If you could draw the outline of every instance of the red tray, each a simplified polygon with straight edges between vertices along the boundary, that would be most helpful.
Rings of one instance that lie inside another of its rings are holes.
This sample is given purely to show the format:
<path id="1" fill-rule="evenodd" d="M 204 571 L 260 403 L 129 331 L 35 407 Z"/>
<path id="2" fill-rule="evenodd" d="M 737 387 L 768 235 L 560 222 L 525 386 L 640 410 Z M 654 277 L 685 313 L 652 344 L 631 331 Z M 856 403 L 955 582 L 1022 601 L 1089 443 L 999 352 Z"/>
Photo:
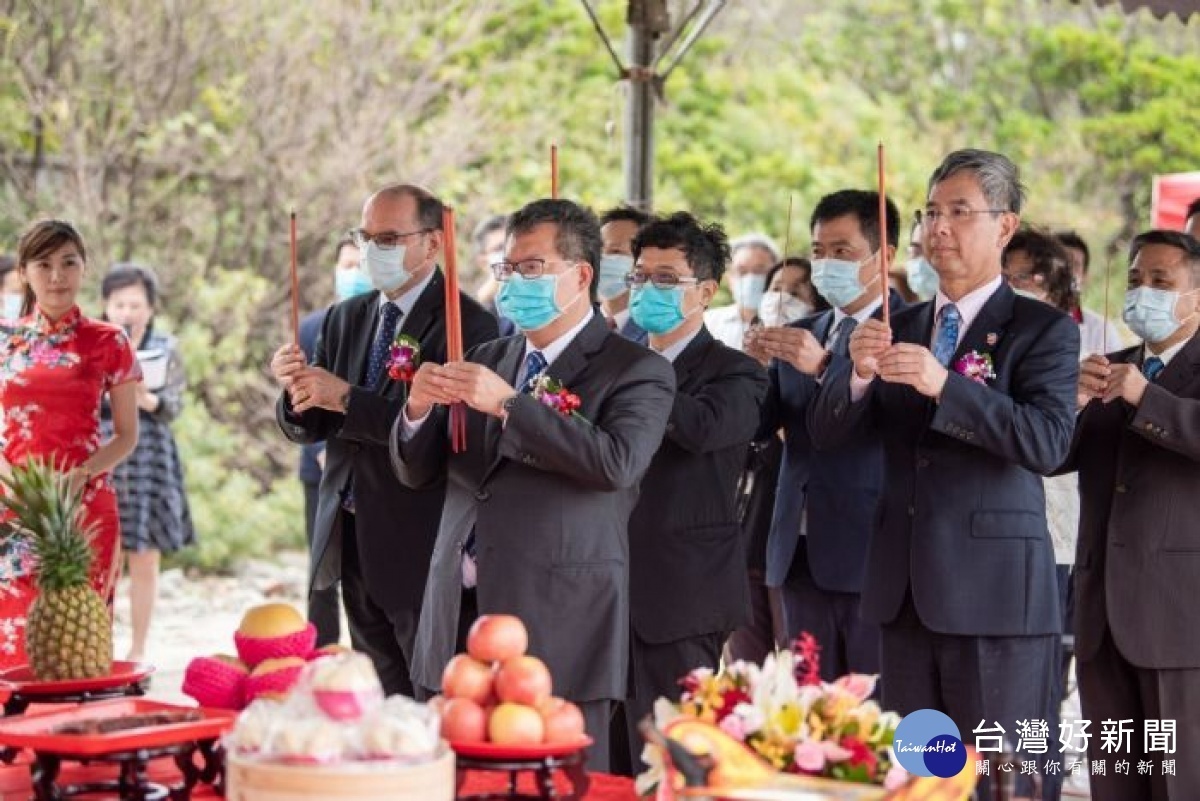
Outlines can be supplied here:
<path id="1" fill-rule="evenodd" d="M 29 665 L 25 665 L 0 671 L 0 690 L 4 690 L 30 698 L 37 696 L 66 695 L 93 691 L 113 689 L 131 685 L 145 678 L 155 671 L 155 667 L 147 662 L 113 661 L 109 675 L 94 678 L 73 680 L 43 681 L 36 679 Z"/>
<path id="2" fill-rule="evenodd" d="M 508 761 L 533 760 L 551 757 L 559 757 L 571 755 L 593 744 L 592 738 L 586 737 L 577 743 L 561 743 L 532 746 L 519 746 L 472 742 L 450 742 L 451 748 L 462 757 L 485 760 Z"/>
<path id="3" fill-rule="evenodd" d="M 137 698 L 95 702 L 59 711 L 0 720 L 0 747 L 79 756 L 97 756 L 146 748 L 154 748 L 191 741 L 215 739 L 233 727 L 238 713 L 233 711 L 191 707 Z M 160 712 L 193 711 L 198 710 L 203 716 L 201 720 L 130 729 L 106 734 L 58 734 L 53 730 L 65 724 Z"/>

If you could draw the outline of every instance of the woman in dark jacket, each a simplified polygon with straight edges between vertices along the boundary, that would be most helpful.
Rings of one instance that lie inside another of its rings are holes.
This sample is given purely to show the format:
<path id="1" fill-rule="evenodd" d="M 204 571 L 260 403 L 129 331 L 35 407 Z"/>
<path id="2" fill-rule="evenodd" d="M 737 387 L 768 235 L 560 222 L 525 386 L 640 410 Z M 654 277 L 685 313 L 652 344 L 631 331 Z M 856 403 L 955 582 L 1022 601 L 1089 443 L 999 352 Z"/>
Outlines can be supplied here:
<path id="1" fill-rule="evenodd" d="M 195 536 L 185 490 L 182 466 L 170 424 L 181 411 L 186 380 L 175 339 L 152 329 L 157 293 L 157 279 L 149 269 L 133 264 L 115 264 L 104 278 L 101 289 L 106 319 L 125 327 L 138 351 L 144 377 L 137 394 L 140 434 L 137 449 L 112 474 L 120 509 L 122 546 L 128 556 L 133 639 L 128 660 L 143 660 L 153 609 L 156 600 L 160 555 L 194 543 Z"/>

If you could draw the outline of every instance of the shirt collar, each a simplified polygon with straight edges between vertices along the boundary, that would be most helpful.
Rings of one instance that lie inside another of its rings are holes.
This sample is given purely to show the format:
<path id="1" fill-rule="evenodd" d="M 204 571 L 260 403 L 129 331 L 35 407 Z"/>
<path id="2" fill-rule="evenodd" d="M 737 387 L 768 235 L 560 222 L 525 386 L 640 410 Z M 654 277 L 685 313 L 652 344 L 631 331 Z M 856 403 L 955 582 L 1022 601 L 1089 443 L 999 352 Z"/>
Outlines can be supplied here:
<path id="1" fill-rule="evenodd" d="M 971 325 L 987 301 L 1001 286 L 1003 280 L 1001 275 L 997 275 L 991 281 L 968 293 L 954 303 L 960 313 L 960 338 Z M 944 307 L 952 302 L 939 288 L 935 296 L 934 319 L 936 326 Z"/>
<path id="2" fill-rule="evenodd" d="M 547 366 L 552 365 L 557 357 L 567 348 L 576 337 L 591 321 L 595 313 L 594 309 L 591 314 L 585 315 L 579 323 L 543 348 L 539 349 L 532 346 L 527 337 L 525 341 L 525 354 L 527 355 L 537 349 L 546 361 Z"/>
<path id="3" fill-rule="evenodd" d="M 673 363 L 703 329 L 703 325 L 690 335 L 682 339 L 661 351 L 658 351 L 651 346 L 651 349 L 669 361 Z"/>
<path id="4" fill-rule="evenodd" d="M 424 279 L 394 300 L 389 300 L 385 292 L 379 291 L 379 310 L 382 314 L 386 304 L 391 303 L 398 307 L 403 316 L 408 316 L 421 294 L 429 284 L 437 272 L 436 267 L 428 273 Z"/>
<path id="5" fill-rule="evenodd" d="M 1151 357 L 1155 356 L 1163 362 L 1164 367 L 1191 341 L 1190 338 L 1175 344 L 1161 353 L 1156 354 L 1151 351 L 1148 345 L 1143 344 L 1142 362 Z"/>
<path id="6" fill-rule="evenodd" d="M 834 330 L 841 321 L 847 317 L 853 317 L 857 324 L 860 324 L 869 318 L 877 310 L 881 307 L 883 300 L 881 295 L 872 302 L 852 315 L 849 315 L 841 309 L 836 307 L 833 310 L 834 314 L 833 321 L 830 331 Z"/>

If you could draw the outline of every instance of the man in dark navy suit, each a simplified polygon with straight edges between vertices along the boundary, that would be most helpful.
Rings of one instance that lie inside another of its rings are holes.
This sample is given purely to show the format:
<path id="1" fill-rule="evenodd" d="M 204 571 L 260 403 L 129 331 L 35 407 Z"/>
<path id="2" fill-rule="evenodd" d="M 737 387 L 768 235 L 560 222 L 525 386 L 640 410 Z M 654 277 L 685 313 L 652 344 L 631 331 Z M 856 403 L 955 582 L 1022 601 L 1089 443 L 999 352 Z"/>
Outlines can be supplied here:
<path id="1" fill-rule="evenodd" d="M 830 367 L 846 368 L 850 335 L 861 322 L 880 317 L 886 284 L 881 279 L 878 193 L 847 189 L 821 198 L 811 216 L 813 283 L 834 308 L 787 326 L 759 329 L 749 338 L 754 352 L 770 358 L 770 386 L 758 438 L 765 438 L 783 427 L 785 447 L 767 549 L 767 584 L 781 590 L 788 641 L 807 631 L 820 644 L 820 677 L 828 682 L 849 672 L 879 673 L 879 627 L 875 621 L 861 619 L 859 608 L 869 542 L 884 481 L 882 447 L 877 437 L 859 435 L 832 449 L 815 450 L 807 426 L 809 410 Z M 882 243 L 890 260 L 896 252 L 900 215 L 890 199 L 887 203 L 887 242 Z M 905 306 L 894 290 L 889 298 L 893 312 Z"/>
<path id="2" fill-rule="evenodd" d="M 1078 325 L 1048 304 L 1017 296 L 1001 279 L 1002 250 L 1019 226 L 1023 194 L 1016 167 L 1003 155 L 966 149 L 950 154 L 930 177 L 923 234 L 925 250 L 941 281 L 935 300 L 896 313 L 889 323 L 871 319 L 857 326 L 850 343 L 851 368 L 830 369 L 809 426 L 818 448 L 831 447 L 862 428 L 871 427 L 883 441 L 887 478 L 878 525 L 870 543 L 862 602 L 864 615 L 882 625 L 883 705 L 904 714 L 925 707 L 949 714 L 969 743 L 975 730 L 1002 728 L 1012 745 L 1018 744 L 1017 721 L 1051 721 L 1060 627 L 1054 558 L 1047 527 L 1041 476 L 1057 468 L 1067 455 L 1074 426 L 1079 340 Z M 1046 797 L 1054 797 L 1054 777 L 1046 775 Z M 1023 752 L 1036 761 L 1027 738 Z"/>
<path id="3" fill-rule="evenodd" d="M 648 347 L 672 363 L 677 387 L 664 438 L 641 482 L 640 497 L 629 521 L 633 693 L 623 704 L 632 765 L 639 768 L 643 739 L 637 727 L 659 697 L 678 700 L 680 679 L 694 668 L 718 669 L 724 640 L 748 618 L 749 598 L 745 551 L 736 512 L 736 488 L 768 384 L 764 369 L 756 360 L 715 340 L 704 325 L 703 314 L 716 291 L 729 253 L 728 241 L 719 226 L 704 226 L 690 214 L 682 212 L 646 222 L 632 242 L 635 259 L 630 304 L 634 321 L 648 333 Z"/>
<path id="4" fill-rule="evenodd" d="M 603 213 L 600 218 L 603 249 L 597 279 L 597 295 L 601 303 L 602 310 L 612 329 L 625 338 L 643 345 L 647 343 L 647 333 L 632 317 L 630 309 L 630 289 L 625 282 L 626 276 L 632 271 L 634 263 L 632 242 L 640 227 L 650 220 L 650 215 L 630 206 L 618 206 Z"/>
<path id="5" fill-rule="evenodd" d="M 437 263 L 443 247 L 442 202 L 422 187 L 404 184 L 386 187 L 369 198 L 363 208 L 361 227 L 354 233 L 364 268 L 376 290 L 334 305 L 327 316 L 310 366 L 297 346 L 285 345 L 274 355 L 272 371 L 283 390 L 276 406 L 277 423 L 285 436 L 296 443 L 327 442 L 327 458 L 321 484 L 312 549 L 311 590 L 321 591 L 340 581 L 353 647 L 371 656 L 386 693 L 414 695 L 410 669 L 422 598 L 445 493 L 445 482 L 434 482 L 418 491 L 401 486 L 391 470 L 388 442 L 391 428 L 408 397 L 409 384 L 388 373 L 390 347 L 399 334 L 420 343 L 420 361 L 444 361 L 446 351 L 445 282 Z M 463 295 L 461 301 L 463 340 L 469 346 L 491 340 L 497 335 L 496 320 L 477 303 Z"/>

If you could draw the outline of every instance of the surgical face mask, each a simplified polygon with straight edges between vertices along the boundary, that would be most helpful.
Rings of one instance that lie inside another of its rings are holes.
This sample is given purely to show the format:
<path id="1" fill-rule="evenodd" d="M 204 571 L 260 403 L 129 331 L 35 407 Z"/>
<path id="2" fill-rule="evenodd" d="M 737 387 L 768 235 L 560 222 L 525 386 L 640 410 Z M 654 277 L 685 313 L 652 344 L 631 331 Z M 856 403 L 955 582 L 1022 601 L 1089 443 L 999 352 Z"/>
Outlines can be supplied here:
<path id="1" fill-rule="evenodd" d="M 359 267 L 350 269 L 338 269 L 335 273 L 335 293 L 339 301 L 343 301 L 361 294 L 371 291 L 373 287 L 371 280 Z"/>
<path id="2" fill-rule="evenodd" d="M 859 270 L 862 263 L 836 259 L 813 259 L 811 280 L 818 292 L 835 307 L 844 308 L 862 296 L 868 286 L 878 278 L 877 274 L 865 285 L 859 280 Z"/>
<path id="3" fill-rule="evenodd" d="M 1176 319 L 1175 308 L 1182 294 L 1178 292 L 1163 290 L 1143 286 L 1127 291 L 1123 311 L 1123 319 L 1134 333 L 1147 342 L 1158 343 L 1168 339 L 1180 329 L 1186 321 Z"/>
<path id="4" fill-rule="evenodd" d="M 502 283 L 496 298 L 497 308 L 501 315 L 512 320 L 521 331 L 536 331 L 551 324 L 582 296 L 582 292 L 565 306 L 560 308 L 556 298 L 557 284 L 559 277 L 568 273 L 546 274 L 528 280 L 515 274 Z"/>
<path id="5" fill-rule="evenodd" d="M 765 326 L 772 327 L 782 326 L 800 319 L 812 313 L 813 309 L 810 304 L 785 292 L 772 290 L 764 293 L 758 311 L 758 316 Z"/>
<path id="6" fill-rule="evenodd" d="M 372 241 L 365 244 L 360 261 L 360 268 L 369 276 L 371 284 L 376 288 L 386 293 L 393 292 L 406 283 L 411 276 L 404 266 L 404 260 L 406 253 L 406 246 L 400 245 L 388 250 L 382 249 Z"/>
<path id="7" fill-rule="evenodd" d="M 747 273 L 738 276 L 734 290 L 738 305 L 745 309 L 758 310 L 767 283 L 765 274 L 755 274 Z"/>
<path id="8" fill-rule="evenodd" d="M 12 320 L 20 318 L 24 297 L 22 294 L 12 293 L 6 293 L 3 293 L 3 318 Z"/>
<path id="9" fill-rule="evenodd" d="M 680 286 L 669 288 L 660 288 L 648 283 L 632 289 L 630 304 L 631 319 L 650 334 L 659 335 L 668 333 L 679 327 L 690 315 L 683 312 L 684 288 Z"/>
<path id="10" fill-rule="evenodd" d="M 600 262 L 597 290 L 597 294 L 600 300 L 607 301 L 614 299 L 628 290 L 624 280 L 632 270 L 634 262 L 632 256 L 617 254 L 603 255 Z"/>
<path id="11" fill-rule="evenodd" d="M 905 265 L 908 285 L 911 290 L 919 297 L 925 301 L 935 296 L 940 284 L 940 279 L 937 273 L 927 259 L 923 256 L 908 260 Z"/>

